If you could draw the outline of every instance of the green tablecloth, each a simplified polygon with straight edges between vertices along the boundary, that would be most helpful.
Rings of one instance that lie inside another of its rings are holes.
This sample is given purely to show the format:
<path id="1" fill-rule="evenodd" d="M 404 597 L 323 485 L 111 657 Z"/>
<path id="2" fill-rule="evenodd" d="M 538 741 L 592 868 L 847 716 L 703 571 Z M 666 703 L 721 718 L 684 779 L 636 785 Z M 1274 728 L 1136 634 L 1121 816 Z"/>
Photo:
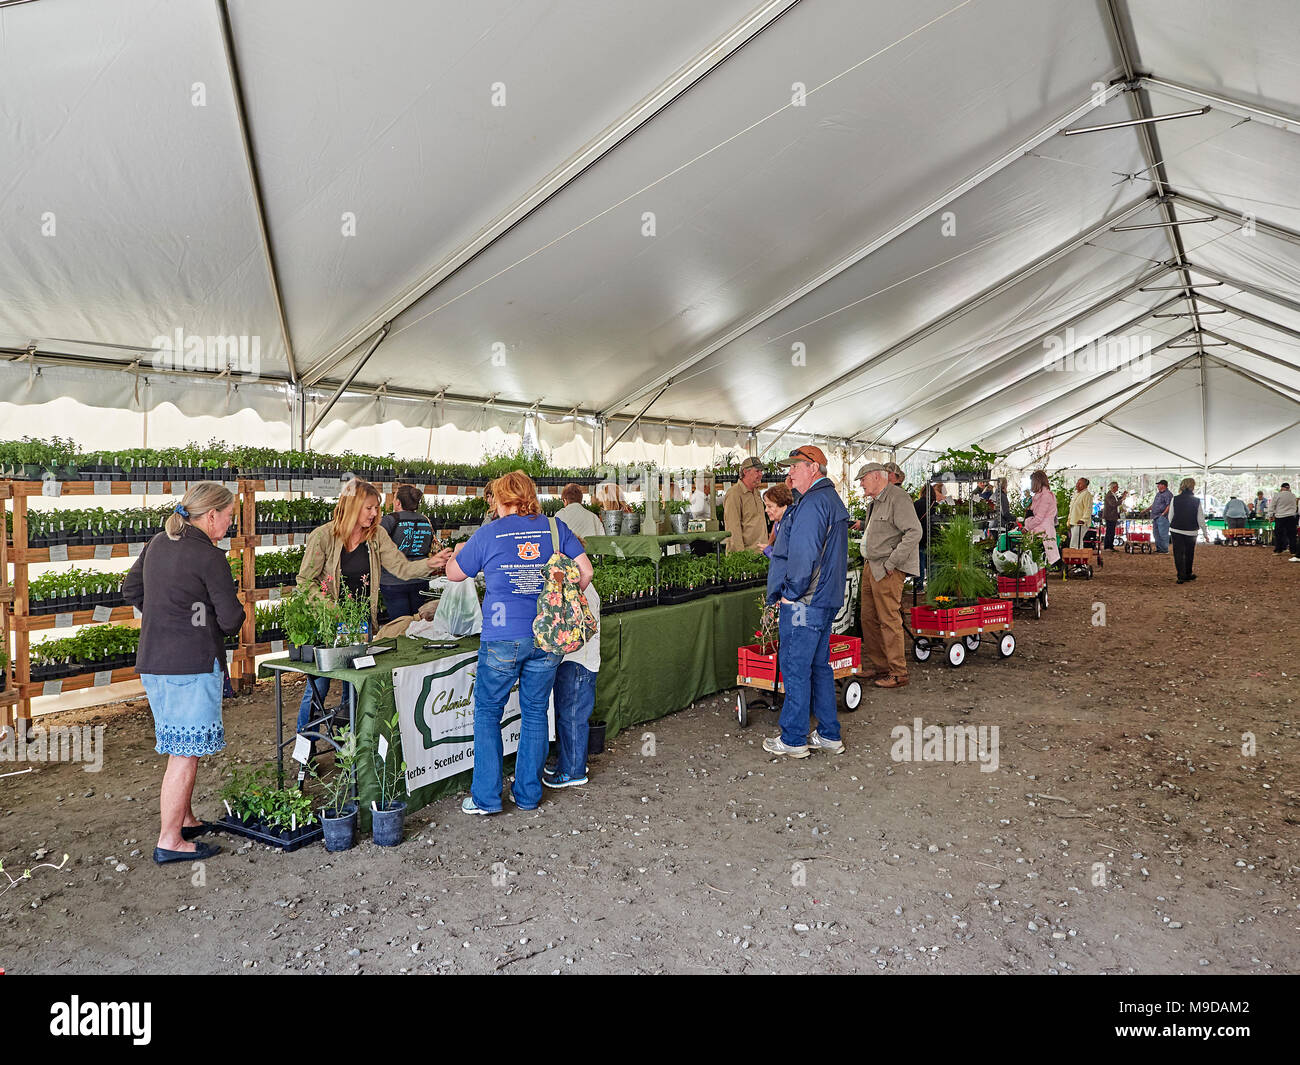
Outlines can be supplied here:
<path id="1" fill-rule="evenodd" d="M 719 543 L 731 535 L 726 531 L 719 531 L 657 536 L 642 535 L 614 536 L 593 536 L 585 538 L 584 544 L 587 555 L 611 555 L 622 558 L 633 557 L 659 559 L 665 546 L 700 541 L 712 543 Z"/>
<path id="2" fill-rule="evenodd" d="M 654 607 L 602 616 L 601 659 L 593 721 L 605 723 L 607 740 L 621 730 L 677 711 L 708 695 L 735 686 L 737 647 L 751 642 L 760 614 L 761 587 L 716 594 L 679 605 Z M 373 761 L 382 723 L 392 717 L 395 708 L 392 669 L 478 650 L 478 637 L 462 638 L 454 650 L 422 650 L 423 641 L 398 636 L 392 650 L 381 655 L 372 669 L 323 672 L 311 663 L 291 663 L 300 672 L 354 684 L 357 698 L 358 788 L 361 830 L 370 830 L 370 802 L 379 796 Z M 411 811 L 443 796 L 469 790 L 470 771 L 422 787 L 406 800 Z M 400 732 L 394 731 L 389 758 L 401 760 Z M 285 706 L 285 728 L 291 731 L 296 713 L 296 701 Z M 287 657 L 261 663 L 259 677 L 272 675 L 268 663 L 288 664 Z M 506 757 L 507 773 L 513 763 L 513 756 Z"/>
<path id="3" fill-rule="evenodd" d="M 1271 529 L 1273 526 L 1273 522 L 1269 520 L 1247 519 L 1244 527 L 1249 530 L 1254 530 Z M 1226 519 L 1222 518 L 1212 518 L 1207 520 L 1207 527 L 1215 529 L 1222 529 L 1226 528 Z"/>

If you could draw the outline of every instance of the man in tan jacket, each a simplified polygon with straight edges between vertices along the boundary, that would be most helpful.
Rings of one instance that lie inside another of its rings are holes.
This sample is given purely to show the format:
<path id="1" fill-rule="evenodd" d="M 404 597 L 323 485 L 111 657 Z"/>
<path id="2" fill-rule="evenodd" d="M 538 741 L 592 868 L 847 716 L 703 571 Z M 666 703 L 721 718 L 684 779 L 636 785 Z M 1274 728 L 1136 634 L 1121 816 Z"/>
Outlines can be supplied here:
<path id="1" fill-rule="evenodd" d="M 920 570 L 918 547 L 922 532 L 913 501 L 904 489 L 890 482 L 890 472 L 883 464 L 871 462 L 859 468 L 857 476 L 864 496 L 872 499 L 860 548 L 865 564 L 861 582 L 861 620 L 864 655 L 872 664 L 876 686 L 886 688 L 904 687 L 909 681 L 904 646 L 901 600 L 906 575 L 918 575 Z"/>
<path id="2" fill-rule="evenodd" d="M 740 468 L 740 480 L 726 492 L 723 503 L 724 527 L 732 535 L 725 541 L 727 553 L 747 550 L 760 552 L 768 544 L 768 533 L 764 507 L 759 488 L 763 474 L 763 464 L 758 458 L 750 457 L 743 461 Z"/>

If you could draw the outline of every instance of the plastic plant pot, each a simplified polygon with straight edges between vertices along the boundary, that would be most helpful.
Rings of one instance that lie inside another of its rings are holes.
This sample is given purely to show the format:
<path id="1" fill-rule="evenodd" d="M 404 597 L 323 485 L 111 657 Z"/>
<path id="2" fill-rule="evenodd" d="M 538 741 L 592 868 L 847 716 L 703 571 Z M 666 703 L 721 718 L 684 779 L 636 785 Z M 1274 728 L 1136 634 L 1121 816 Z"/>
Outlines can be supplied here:
<path id="1" fill-rule="evenodd" d="M 322 808 L 319 815 L 323 828 L 326 850 L 333 852 L 351 849 L 355 844 L 358 814 L 356 803 L 349 802 L 339 811 Z"/>
<path id="2" fill-rule="evenodd" d="M 396 846 L 402 841 L 406 808 L 406 802 L 394 801 L 382 809 L 377 806 L 372 810 L 372 839 L 377 846 Z"/>

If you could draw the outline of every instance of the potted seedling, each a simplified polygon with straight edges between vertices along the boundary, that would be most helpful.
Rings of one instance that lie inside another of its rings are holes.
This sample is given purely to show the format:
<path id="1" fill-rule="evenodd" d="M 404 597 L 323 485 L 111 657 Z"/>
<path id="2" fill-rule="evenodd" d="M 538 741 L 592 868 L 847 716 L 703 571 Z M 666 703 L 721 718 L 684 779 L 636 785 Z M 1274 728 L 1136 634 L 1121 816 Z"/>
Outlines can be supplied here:
<path id="1" fill-rule="evenodd" d="M 319 811 L 327 851 L 339 851 L 354 847 L 358 816 L 358 809 L 354 798 L 357 755 L 356 737 L 350 728 L 343 728 L 338 735 L 338 745 L 335 756 L 333 775 L 323 782 L 322 804 Z"/>
<path id="2" fill-rule="evenodd" d="M 377 745 L 372 757 L 372 765 L 379 791 L 379 799 L 371 804 L 372 836 L 377 846 L 397 846 L 402 840 L 406 804 L 401 797 L 406 794 L 405 780 L 406 764 L 392 748 L 393 738 L 399 735 L 398 714 L 395 710 L 391 718 L 381 724 Z"/>
<path id="3" fill-rule="evenodd" d="M 298 588 L 285 600 L 281 618 L 281 625 L 286 637 L 290 642 L 290 660 L 311 663 L 316 659 L 315 651 L 320 639 L 318 602 L 311 589 L 304 586 Z"/>
<path id="4" fill-rule="evenodd" d="M 689 501 L 678 499 L 665 501 L 664 510 L 668 514 L 671 527 L 674 534 L 682 535 L 687 532 L 689 517 L 688 513 Z"/>

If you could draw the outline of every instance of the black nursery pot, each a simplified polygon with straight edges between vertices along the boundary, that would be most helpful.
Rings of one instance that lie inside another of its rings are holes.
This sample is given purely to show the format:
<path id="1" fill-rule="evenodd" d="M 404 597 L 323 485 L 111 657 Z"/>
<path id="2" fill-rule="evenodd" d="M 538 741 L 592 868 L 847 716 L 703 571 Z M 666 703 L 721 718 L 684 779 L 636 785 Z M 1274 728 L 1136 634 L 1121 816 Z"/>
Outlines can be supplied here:
<path id="1" fill-rule="evenodd" d="M 605 738 L 606 726 L 604 722 L 589 721 L 588 754 L 591 755 L 603 753 L 605 746 Z"/>

